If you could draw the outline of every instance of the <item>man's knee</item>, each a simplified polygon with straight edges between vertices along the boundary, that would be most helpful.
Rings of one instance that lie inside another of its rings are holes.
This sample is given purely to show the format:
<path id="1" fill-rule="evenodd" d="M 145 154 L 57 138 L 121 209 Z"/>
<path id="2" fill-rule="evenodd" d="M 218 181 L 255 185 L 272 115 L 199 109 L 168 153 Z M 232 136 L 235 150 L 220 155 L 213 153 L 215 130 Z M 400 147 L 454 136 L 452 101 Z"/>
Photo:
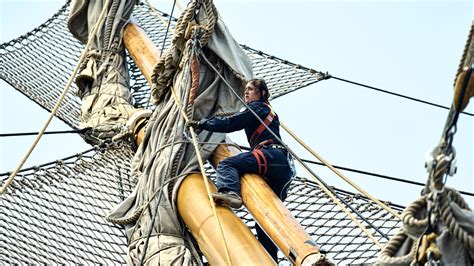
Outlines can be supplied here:
<path id="1" fill-rule="evenodd" d="M 241 154 L 231 157 L 227 158 L 220 162 L 217 168 L 217 170 L 235 169 L 238 172 L 239 176 L 246 173 L 256 173 L 256 169 L 257 165 L 256 164 L 255 159 L 252 154 L 248 153 L 241 153 Z"/>

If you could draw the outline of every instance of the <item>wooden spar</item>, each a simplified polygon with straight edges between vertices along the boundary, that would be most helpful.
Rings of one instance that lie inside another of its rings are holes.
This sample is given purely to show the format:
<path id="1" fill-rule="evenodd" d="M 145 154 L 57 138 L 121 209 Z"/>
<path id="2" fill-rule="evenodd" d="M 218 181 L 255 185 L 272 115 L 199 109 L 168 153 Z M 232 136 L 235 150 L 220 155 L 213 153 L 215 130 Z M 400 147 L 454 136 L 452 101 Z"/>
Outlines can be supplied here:
<path id="1" fill-rule="evenodd" d="M 145 32 L 140 27 L 132 23 L 130 23 L 125 27 L 123 36 L 125 49 L 126 47 L 130 55 L 150 85 L 152 84 L 151 79 L 154 67 L 158 61 L 160 56 L 160 53 L 153 43 L 147 36 Z"/>
<path id="2" fill-rule="evenodd" d="M 199 174 L 191 174 L 185 178 L 178 191 L 178 210 L 184 222 L 188 225 L 202 252 L 209 261 L 211 265 L 227 265 L 225 246 L 223 244 L 223 239 L 219 229 L 218 221 L 213 214 L 202 176 Z M 275 265 L 275 263 L 245 224 L 229 208 L 215 205 L 223 229 L 225 240 L 229 249 L 230 258 L 233 265 Z M 213 184 L 211 190 L 213 192 L 218 191 Z"/>
<path id="3" fill-rule="evenodd" d="M 198 243 L 201 250 L 211 265 L 226 265 L 227 263 L 225 247 L 222 242 L 222 236 L 217 225 L 217 220 L 214 216 L 211 207 L 206 191 L 203 178 L 200 174 L 193 174 L 186 177 L 180 186 L 178 193 L 178 210 L 182 218 Z M 275 265 L 275 263 L 244 223 L 229 208 L 223 207 L 217 207 L 217 212 L 220 218 L 231 259 L 233 265 Z M 124 44 L 131 56 L 150 84 L 153 69 L 159 57 L 159 51 L 149 39 L 146 35 L 144 31 L 135 24 L 130 23 L 125 27 L 124 34 Z M 134 136 L 143 136 L 143 128 L 138 132 L 134 132 Z M 138 146 L 143 138 L 137 138 Z M 216 191 L 216 187 L 212 185 L 211 190 Z"/>
<path id="4" fill-rule="evenodd" d="M 258 223 L 289 260 L 296 265 L 332 264 L 323 255 L 319 253 L 319 249 L 309 235 L 304 230 L 264 180 L 259 176 L 255 174 L 244 174 L 241 180 L 241 192 L 244 204 Z M 238 149 L 232 146 L 223 145 L 219 145 L 213 154 L 210 160 L 213 165 L 217 165 L 220 161 L 226 158 L 241 153 Z"/>

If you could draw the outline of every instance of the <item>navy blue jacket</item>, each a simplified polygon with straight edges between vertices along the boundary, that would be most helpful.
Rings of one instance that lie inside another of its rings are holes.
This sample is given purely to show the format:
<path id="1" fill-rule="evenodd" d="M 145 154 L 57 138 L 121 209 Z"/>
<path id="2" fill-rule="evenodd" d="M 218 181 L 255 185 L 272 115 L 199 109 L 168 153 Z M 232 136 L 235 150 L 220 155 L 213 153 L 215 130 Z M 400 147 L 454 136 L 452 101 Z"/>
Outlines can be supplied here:
<path id="1" fill-rule="evenodd" d="M 272 140 L 272 144 L 281 144 L 266 128 L 255 141 L 254 143 L 250 143 L 253 134 L 261 123 L 254 115 L 253 113 L 247 109 L 238 112 L 231 116 L 225 117 L 213 117 L 208 119 L 204 119 L 199 122 L 198 128 L 214 132 L 228 133 L 244 129 L 251 148 L 253 150 L 257 144 L 267 140 Z M 270 112 L 270 108 L 265 105 L 263 101 L 256 101 L 248 104 L 249 108 L 251 109 L 264 121 Z M 273 120 L 269 125 L 269 128 L 281 139 L 279 131 L 280 122 L 276 114 Z"/>

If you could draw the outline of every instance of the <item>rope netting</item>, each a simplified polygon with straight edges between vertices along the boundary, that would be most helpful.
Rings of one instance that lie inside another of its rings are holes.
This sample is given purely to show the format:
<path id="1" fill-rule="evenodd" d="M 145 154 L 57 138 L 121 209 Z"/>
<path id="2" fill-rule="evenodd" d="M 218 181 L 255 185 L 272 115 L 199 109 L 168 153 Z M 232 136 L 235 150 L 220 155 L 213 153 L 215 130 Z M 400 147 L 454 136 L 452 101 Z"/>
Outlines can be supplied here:
<path id="1" fill-rule="evenodd" d="M 127 241 L 124 229 L 105 220 L 105 214 L 130 193 L 135 183 L 129 172 L 133 151 L 127 144 L 102 146 L 43 166 L 23 170 L 18 174 L 6 193 L 0 197 L 0 261 L 12 263 L 38 263 L 43 262 L 88 264 L 92 263 L 109 264 L 126 264 Z M 16 39 L 0 45 L 0 78 L 47 110 L 52 110 L 84 46 L 71 36 L 66 26 L 69 4 L 67 4 L 50 19 L 34 30 Z M 286 205 L 306 230 L 334 262 L 345 264 L 374 262 L 379 249 L 329 198 L 315 183 L 301 178 L 296 178 L 291 185 Z M 253 61 L 254 74 L 267 80 L 273 99 L 326 78 L 324 73 L 300 66 L 242 45 L 242 47 Z M 336 189 L 337 194 L 346 201 L 361 215 L 386 235 L 393 235 L 400 224 L 396 218 L 367 199 L 352 193 Z M 134 19 L 145 31 L 158 48 L 165 38 L 166 26 L 145 4 L 136 5 L 133 15 Z M 135 107 L 147 107 L 151 89 L 133 61 L 128 58 L 131 90 Z M 80 101 L 73 93 L 77 88 L 73 85 L 56 116 L 75 129 L 79 123 Z M 254 222 L 248 212 L 242 210 L 237 213 L 254 231 Z M 386 239 L 368 225 L 364 224 L 381 243 L 386 243 Z M 9 175 L 0 174 L 0 184 L 4 183 Z M 394 210 L 401 211 L 401 206 L 389 204 Z M 209 167 L 207 172 L 211 177 L 216 173 Z M 173 29 L 176 22 L 173 18 L 170 23 Z M 169 46 L 171 38 L 167 38 L 165 47 Z M 166 18 L 167 14 L 159 12 Z"/>
<path id="2" fill-rule="evenodd" d="M 121 142 L 94 149 L 44 165 L 22 170 L 8 189 L 7 194 L 0 196 L 0 224 L 4 225 L 0 232 L 0 261 L 12 263 L 35 263 L 43 262 L 88 264 L 92 263 L 109 264 L 126 263 L 127 242 L 124 229 L 105 220 L 106 213 L 130 193 L 135 183 L 128 170 L 133 156 L 133 151 L 128 145 Z M 357 226 L 353 224 L 315 183 L 302 178 L 295 178 L 290 186 L 289 195 L 285 203 L 288 208 L 305 229 L 334 262 L 345 264 L 354 263 L 369 263 L 375 260 L 378 250 L 377 246 L 367 238 Z M 377 205 L 359 195 L 336 189 L 337 194 L 348 202 L 361 214 L 387 235 L 393 235 L 400 224 L 398 220 Z M 244 208 L 236 212 L 255 233 L 253 218 Z M 207 172 L 210 178 L 215 178 L 215 171 L 208 165 Z M 373 230 L 370 231 L 384 244 L 384 239 Z M 0 175 L 0 184 L 8 177 L 6 173 Z M 396 210 L 401 211 L 400 206 L 389 204 Z"/>
<path id="3" fill-rule="evenodd" d="M 9 42 L 0 45 L 0 78 L 47 110 L 51 111 L 74 67 L 84 46 L 77 41 L 67 29 L 67 18 L 70 4 L 66 4 L 50 19 L 32 31 Z M 243 45 L 242 47 L 253 61 L 255 75 L 267 80 L 273 99 L 303 87 L 307 86 L 325 78 L 323 73 L 297 65 L 253 49 Z M 166 26 L 151 10 L 147 5 L 139 4 L 134 8 L 133 19 L 141 26 L 157 47 L 161 48 L 165 38 Z M 150 88 L 145 79 L 133 61 L 128 58 L 128 62 L 131 79 L 131 91 L 134 101 L 134 106 L 145 108 L 148 104 Z M 80 100 L 74 94 L 77 85 L 72 85 L 72 89 L 69 93 L 59 109 L 57 116 L 69 125 L 75 128 L 79 125 Z M 171 29 L 175 29 L 176 19 L 171 19 Z M 165 50 L 170 44 L 171 38 L 166 39 Z M 170 18 L 167 14 L 160 12 L 165 18 Z"/>
<path id="4" fill-rule="evenodd" d="M 107 222 L 104 217 L 106 213 L 125 198 L 132 190 L 134 183 L 127 171 L 133 154 L 132 150 L 128 147 L 121 148 L 115 146 L 109 148 L 105 147 L 90 150 L 53 163 L 24 170 L 20 172 L 4 195 L 0 196 L 0 222 L 2 226 L 0 232 L 0 261 L 11 263 L 22 263 L 43 262 L 88 264 L 92 263 L 109 264 L 124 263 L 127 249 L 127 241 L 124 228 Z M 2 184 L 8 175 L 1 175 L 0 180 Z"/>

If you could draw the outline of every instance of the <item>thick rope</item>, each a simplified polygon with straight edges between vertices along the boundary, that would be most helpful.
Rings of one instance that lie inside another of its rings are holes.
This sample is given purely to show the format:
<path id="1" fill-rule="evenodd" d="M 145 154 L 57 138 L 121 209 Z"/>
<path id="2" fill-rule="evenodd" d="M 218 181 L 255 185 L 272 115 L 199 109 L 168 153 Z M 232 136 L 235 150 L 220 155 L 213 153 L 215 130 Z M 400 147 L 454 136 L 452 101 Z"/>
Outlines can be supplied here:
<path id="1" fill-rule="evenodd" d="M 425 195 L 416 200 L 406 207 L 402 214 L 403 227 L 408 234 L 415 235 L 421 235 L 424 231 L 428 225 L 428 217 L 421 218 L 417 218 L 417 214 L 420 214 L 423 210 L 427 208 L 427 195 Z"/>
<path id="2" fill-rule="evenodd" d="M 443 180 L 450 166 L 452 159 L 453 155 L 449 156 L 446 156 L 445 154 L 441 154 L 437 156 L 436 161 L 436 166 L 433 174 L 431 178 L 430 177 L 431 185 L 431 186 L 438 189 L 442 189 L 444 186 Z"/>
<path id="3" fill-rule="evenodd" d="M 60 106 L 66 95 L 77 73 L 82 62 L 85 58 L 88 51 L 92 43 L 92 38 L 89 39 L 79 59 L 73 72 L 70 76 L 65 86 L 61 95 L 56 104 L 52 110 L 47 120 L 32 144 L 25 155 L 11 174 L 4 184 L 0 189 L 0 194 L 6 193 L 6 190 L 29 157 L 48 127 Z M 98 19 L 90 35 L 88 36 L 94 36 L 97 32 L 100 24 L 104 18 L 107 11 L 109 0 L 106 1 Z"/>
<path id="4" fill-rule="evenodd" d="M 375 243 L 381 250 L 382 246 L 380 243 L 352 214 L 341 202 L 341 201 L 329 187 L 326 183 L 319 178 L 296 154 L 293 150 L 292 150 L 266 125 L 263 121 L 245 102 L 228 82 L 207 58 L 204 54 L 200 53 L 202 57 L 206 62 L 216 73 L 229 88 L 234 95 L 238 98 L 257 119 L 288 151 L 300 164 L 309 176 L 313 177 L 315 181 L 322 189 L 331 199 L 335 204 L 339 206 L 344 213 Z M 359 217 L 369 224 L 373 228 L 383 236 L 388 239 L 388 237 L 370 222 L 363 217 L 359 213 Z M 353 212 L 358 213 L 349 203 L 345 203 Z"/>
<path id="5" fill-rule="evenodd" d="M 409 254 L 398 257 L 394 257 L 395 253 L 408 238 L 408 235 L 422 235 L 428 225 L 428 217 L 418 218 L 416 216 L 420 216 L 420 213 L 427 208 L 429 199 L 434 196 L 432 192 L 428 195 L 424 195 L 406 207 L 402 214 L 403 228 L 401 231 L 391 238 L 382 251 L 379 260 L 382 263 L 409 263 L 414 259 L 414 255 L 418 246 L 417 241 L 413 241 L 411 250 Z M 456 190 L 445 187 L 441 195 L 440 222 L 443 222 L 452 236 L 458 240 L 469 249 L 474 249 L 474 235 L 472 235 L 461 227 L 454 216 L 450 202 L 457 204 L 461 209 L 469 210 L 469 207 L 462 197 Z"/>
<path id="6" fill-rule="evenodd" d="M 400 265 L 409 265 L 413 261 L 414 255 L 416 253 L 417 245 L 414 243 L 411 248 L 409 253 L 403 256 L 395 257 L 395 253 L 399 250 L 400 246 L 409 238 L 402 228 L 397 234 L 392 237 L 388 243 L 386 243 L 379 257 L 377 262 L 378 264 L 382 263 Z"/>
<path id="7" fill-rule="evenodd" d="M 367 192 L 356 184 L 351 180 L 344 175 L 338 170 L 336 169 L 328 162 L 320 156 L 289 129 L 285 124 L 281 122 L 280 124 L 285 131 L 287 132 L 299 143 L 309 152 L 341 178 L 368 198 L 390 213 L 394 216 L 401 220 L 400 214 L 395 211 L 391 208 L 374 197 Z"/>
<path id="8" fill-rule="evenodd" d="M 222 238 L 226 253 L 226 258 L 229 266 L 233 264 L 230 257 L 229 248 L 227 244 L 221 222 L 216 209 L 215 204 L 212 198 L 212 195 L 210 190 L 209 181 L 205 172 L 204 163 L 202 157 L 200 153 L 199 147 L 195 131 L 192 127 L 188 127 L 191 134 L 192 139 L 192 143 L 194 147 L 198 161 L 200 169 L 201 174 L 204 182 L 210 203 L 213 213 L 216 218 Z M 182 105 L 173 87 L 171 87 L 170 90 L 175 102 L 179 109 L 182 116 L 186 122 L 190 121 L 182 107 Z"/>
<path id="9" fill-rule="evenodd" d="M 459 205 L 462 209 L 470 210 L 468 204 L 464 200 L 460 194 L 455 190 L 449 190 L 442 194 L 441 203 L 441 220 L 445 223 L 448 228 L 450 233 L 457 239 L 471 250 L 474 250 L 474 236 L 462 228 L 454 217 L 452 209 L 450 202 L 454 202 Z"/>

